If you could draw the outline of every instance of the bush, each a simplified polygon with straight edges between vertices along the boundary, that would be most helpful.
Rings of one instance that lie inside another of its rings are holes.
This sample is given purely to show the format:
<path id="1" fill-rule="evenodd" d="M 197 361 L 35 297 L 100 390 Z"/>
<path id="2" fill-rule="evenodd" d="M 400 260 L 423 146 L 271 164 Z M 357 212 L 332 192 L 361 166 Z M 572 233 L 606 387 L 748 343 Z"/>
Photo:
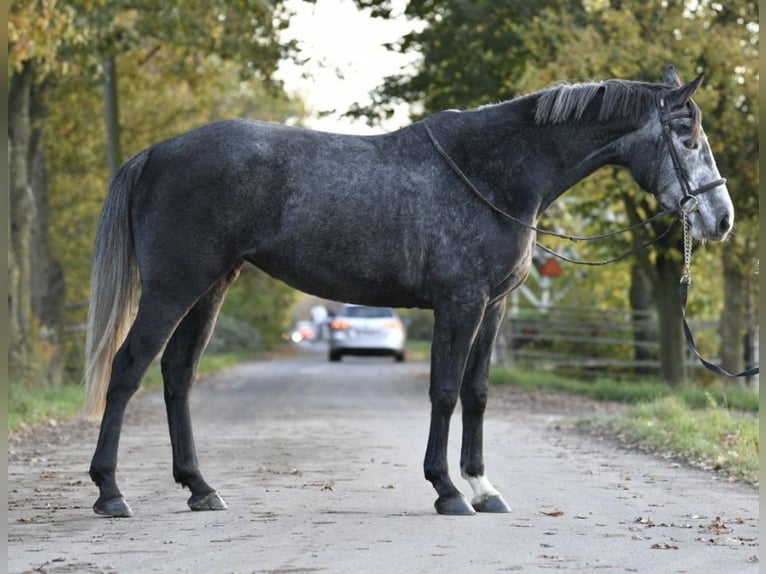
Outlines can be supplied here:
<path id="1" fill-rule="evenodd" d="M 246 322 L 220 313 L 216 327 L 207 349 L 206 353 L 212 354 L 216 354 L 240 351 L 258 351 L 263 350 L 263 342 L 259 330 Z"/>
<path id="2" fill-rule="evenodd" d="M 407 323 L 407 335 L 409 340 L 416 340 L 431 341 L 433 334 L 433 329 L 434 323 L 433 312 L 429 310 L 417 309 L 403 309 L 398 311 L 401 317 Z"/>

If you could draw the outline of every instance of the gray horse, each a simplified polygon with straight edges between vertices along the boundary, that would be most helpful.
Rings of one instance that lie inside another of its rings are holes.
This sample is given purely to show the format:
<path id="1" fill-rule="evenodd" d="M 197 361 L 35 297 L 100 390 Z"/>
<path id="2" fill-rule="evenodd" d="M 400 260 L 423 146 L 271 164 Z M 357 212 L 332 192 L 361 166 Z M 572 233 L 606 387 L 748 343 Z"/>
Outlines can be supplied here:
<path id="1" fill-rule="evenodd" d="M 87 340 L 86 388 L 89 408 L 104 415 L 89 474 L 101 491 L 93 510 L 113 517 L 133 514 L 117 485 L 115 473 L 123 414 L 150 363 L 160 353 L 175 480 L 192 491 L 188 504 L 194 510 L 221 510 L 227 505 L 201 475 L 193 439 L 188 399 L 198 362 L 212 331 L 224 296 L 246 261 L 300 290 L 325 298 L 369 305 L 434 309 L 435 320 L 430 377 L 431 422 L 424 464 L 425 476 L 437 490 L 436 510 L 443 515 L 509 511 L 509 507 L 484 474 L 482 433 L 491 349 L 504 311 L 506 295 L 525 280 L 530 266 L 538 217 L 567 189 L 605 164 L 627 167 L 640 187 L 655 195 L 662 207 L 683 211 L 695 239 L 723 240 L 733 226 L 733 206 L 700 124 L 700 111 L 691 98 L 703 78 L 682 86 L 671 66 L 660 84 L 616 80 L 553 87 L 506 102 L 469 111 L 443 111 L 395 132 L 374 136 L 341 135 L 244 120 L 225 121 L 208 125 L 143 150 L 123 164 L 110 186 L 96 234 Z M 450 479 L 446 457 L 450 419 L 459 397 L 462 403 L 463 433 L 460 467 L 474 494 L 469 504 Z"/>

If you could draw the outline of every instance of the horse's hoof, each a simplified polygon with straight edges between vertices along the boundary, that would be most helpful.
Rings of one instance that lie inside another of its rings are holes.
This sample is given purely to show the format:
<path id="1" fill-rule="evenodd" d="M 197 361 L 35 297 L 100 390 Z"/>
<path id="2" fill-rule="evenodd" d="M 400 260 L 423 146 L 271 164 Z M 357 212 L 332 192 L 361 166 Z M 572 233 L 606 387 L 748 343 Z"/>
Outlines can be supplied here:
<path id="1" fill-rule="evenodd" d="M 494 513 L 506 513 L 511 512 L 511 509 L 502 496 L 498 495 L 491 495 L 479 500 L 472 500 L 472 506 L 477 512 Z"/>
<path id="2" fill-rule="evenodd" d="M 226 510 L 227 506 L 223 499 L 219 496 L 217 492 L 213 492 L 203 495 L 193 495 L 189 498 L 188 503 L 189 508 L 195 511 L 218 510 Z"/>
<path id="3" fill-rule="evenodd" d="M 123 497 L 119 497 L 106 500 L 98 499 L 93 507 L 94 512 L 100 515 L 112 517 L 130 517 L 134 514 L 128 504 Z"/>
<path id="4" fill-rule="evenodd" d="M 439 514 L 446 515 L 475 515 L 475 510 L 460 493 L 459 493 L 450 497 L 439 497 L 434 504 L 435 508 Z"/>

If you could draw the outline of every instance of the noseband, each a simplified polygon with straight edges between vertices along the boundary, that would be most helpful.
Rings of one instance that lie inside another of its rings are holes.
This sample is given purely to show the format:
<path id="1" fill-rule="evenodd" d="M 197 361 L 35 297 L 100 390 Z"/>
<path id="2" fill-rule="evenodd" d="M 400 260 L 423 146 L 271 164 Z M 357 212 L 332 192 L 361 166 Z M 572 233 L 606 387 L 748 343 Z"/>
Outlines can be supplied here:
<path id="1" fill-rule="evenodd" d="M 659 115 L 662 128 L 662 136 L 667 146 L 677 178 L 683 192 L 683 197 L 679 200 L 678 210 L 683 217 L 695 211 L 698 207 L 697 196 L 701 194 L 712 190 L 726 183 L 726 178 L 721 178 L 704 184 L 693 190 L 681 164 L 680 157 L 672 139 L 671 122 L 676 119 L 690 117 L 692 113 L 688 110 L 674 111 L 668 110 L 665 102 L 665 98 L 661 96 L 658 101 Z"/>

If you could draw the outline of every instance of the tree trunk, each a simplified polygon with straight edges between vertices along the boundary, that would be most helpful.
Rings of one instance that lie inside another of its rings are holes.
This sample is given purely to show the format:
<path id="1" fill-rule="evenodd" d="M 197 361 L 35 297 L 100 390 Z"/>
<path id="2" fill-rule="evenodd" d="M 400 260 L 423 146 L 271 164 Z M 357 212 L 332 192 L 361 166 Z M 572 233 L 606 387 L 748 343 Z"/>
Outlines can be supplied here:
<path id="1" fill-rule="evenodd" d="M 722 247 L 722 259 L 724 284 L 723 307 L 719 323 L 720 343 L 719 353 L 722 367 L 732 373 L 737 373 L 752 365 L 746 364 L 745 357 L 752 354 L 753 334 L 750 328 L 750 319 L 749 315 L 752 311 L 749 301 L 750 297 L 749 275 L 753 272 L 745 267 L 742 262 L 742 252 L 734 242 L 726 242 Z"/>
<path id="2" fill-rule="evenodd" d="M 656 340 L 657 334 L 650 314 L 654 307 L 654 302 L 651 283 L 641 265 L 637 263 L 631 266 L 631 282 L 629 294 L 632 318 L 634 349 L 634 360 L 645 362 L 657 360 L 656 353 L 645 344 Z M 654 368 L 647 366 L 637 366 L 635 372 L 642 374 L 654 373 Z"/>
<path id="3" fill-rule="evenodd" d="M 657 273 L 657 281 L 654 286 L 657 306 L 660 350 L 660 378 L 665 382 L 674 386 L 681 386 L 687 382 L 687 357 L 685 341 L 683 330 L 683 316 L 681 310 L 679 295 L 679 281 L 682 271 L 682 263 L 665 250 L 658 253 L 655 265 Z"/>
<path id="4" fill-rule="evenodd" d="M 33 134 L 28 164 L 31 168 L 29 178 L 34 205 L 31 235 L 30 263 L 31 295 L 31 309 L 38 322 L 38 327 L 34 343 L 39 349 L 37 356 L 40 383 L 48 386 L 60 384 L 63 378 L 63 358 L 61 344 L 63 326 L 62 321 L 65 298 L 65 288 L 63 271 L 51 248 L 49 238 L 48 195 L 47 167 L 44 153 L 40 144 L 40 133 L 36 129 Z"/>
<path id="5" fill-rule="evenodd" d="M 31 299 L 30 240 L 33 204 L 31 200 L 28 176 L 28 154 L 31 136 L 30 102 L 33 76 L 32 64 L 25 64 L 22 70 L 12 74 L 9 92 L 9 185 L 10 213 L 9 294 L 9 373 L 11 381 L 25 381 L 29 379 L 29 363 L 31 352 Z"/>
<path id="6" fill-rule="evenodd" d="M 64 293 L 63 288 L 63 272 L 51 252 L 48 239 L 47 182 L 44 158 L 40 144 L 40 132 L 34 128 L 34 118 L 44 114 L 44 110 L 36 104 L 33 64 L 27 63 L 21 71 L 13 74 L 9 94 L 10 201 L 11 233 L 9 256 L 9 325 L 10 329 L 9 370 L 11 381 L 31 385 L 50 385 L 61 383 L 63 369 L 61 355 L 60 335 Z"/>

